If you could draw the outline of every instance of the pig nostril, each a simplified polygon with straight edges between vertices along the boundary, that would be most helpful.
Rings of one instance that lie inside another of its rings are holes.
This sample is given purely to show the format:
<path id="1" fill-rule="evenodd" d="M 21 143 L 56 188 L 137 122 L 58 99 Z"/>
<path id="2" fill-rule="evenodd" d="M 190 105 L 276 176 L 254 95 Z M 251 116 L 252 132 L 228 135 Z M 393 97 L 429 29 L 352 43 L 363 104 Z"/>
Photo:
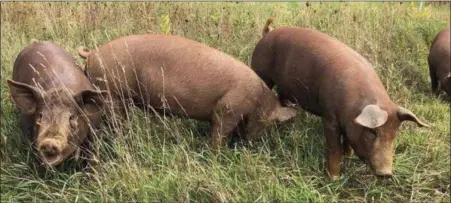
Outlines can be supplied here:
<path id="1" fill-rule="evenodd" d="M 41 151 L 45 157 L 50 158 L 56 156 L 58 154 L 58 150 L 57 146 L 53 145 L 44 145 L 41 147 Z"/>

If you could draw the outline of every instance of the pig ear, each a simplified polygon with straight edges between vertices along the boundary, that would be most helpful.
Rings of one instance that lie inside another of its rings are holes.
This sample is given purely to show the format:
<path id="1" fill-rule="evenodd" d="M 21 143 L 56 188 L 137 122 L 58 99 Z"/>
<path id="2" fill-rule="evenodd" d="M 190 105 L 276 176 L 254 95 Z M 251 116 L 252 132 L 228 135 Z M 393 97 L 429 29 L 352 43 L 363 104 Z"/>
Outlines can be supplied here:
<path id="1" fill-rule="evenodd" d="M 75 100 L 87 115 L 91 115 L 97 113 L 103 109 L 104 104 L 104 100 L 107 96 L 107 92 L 105 91 L 101 91 L 85 90 L 75 96 L 74 97 Z"/>
<path id="2" fill-rule="evenodd" d="M 444 83 L 443 85 L 445 90 L 447 94 L 451 96 L 451 76 L 449 76 L 445 78 Z"/>
<path id="3" fill-rule="evenodd" d="M 362 126 L 373 129 L 383 125 L 384 124 L 385 124 L 388 118 L 388 114 L 385 110 L 379 109 L 381 108 L 377 105 L 370 104 L 370 105 L 365 106 L 359 116 L 355 118 L 354 122 Z"/>
<path id="4" fill-rule="evenodd" d="M 295 117 L 297 114 L 295 109 L 287 107 L 279 107 L 277 111 L 273 113 L 272 119 L 279 123 L 282 123 L 287 121 Z"/>
<path id="5" fill-rule="evenodd" d="M 418 126 L 423 127 L 429 127 L 429 125 L 420 121 L 416 116 L 416 115 L 409 110 L 402 107 L 398 107 L 398 119 L 399 117 L 400 121 L 404 121 L 409 120 L 407 121 L 412 121 L 418 124 Z"/>
<path id="6" fill-rule="evenodd" d="M 41 91 L 39 89 L 29 85 L 11 80 L 7 80 L 11 97 L 18 108 L 22 111 L 27 114 L 32 114 L 36 112 L 37 106 L 38 101 L 42 99 Z"/>

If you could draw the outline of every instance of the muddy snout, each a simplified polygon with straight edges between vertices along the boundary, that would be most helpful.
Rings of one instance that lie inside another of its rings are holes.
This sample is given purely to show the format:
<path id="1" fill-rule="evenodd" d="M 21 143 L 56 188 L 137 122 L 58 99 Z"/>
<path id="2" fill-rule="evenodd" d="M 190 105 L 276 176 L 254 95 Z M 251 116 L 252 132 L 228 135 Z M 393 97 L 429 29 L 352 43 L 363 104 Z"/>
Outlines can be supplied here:
<path id="1" fill-rule="evenodd" d="M 37 149 L 40 154 L 40 155 L 43 160 L 43 162 L 49 165 L 54 166 L 58 165 L 61 162 L 62 158 L 62 147 L 63 149 L 61 142 L 58 141 L 54 139 L 45 139 L 40 143 L 38 144 Z"/>
<path id="2" fill-rule="evenodd" d="M 375 175 L 381 178 L 391 178 L 392 176 L 392 159 L 388 159 L 379 161 L 378 160 L 374 161 L 374 160 L 370 163 L 369 164 L 371 169 L 374 174 Z"/>

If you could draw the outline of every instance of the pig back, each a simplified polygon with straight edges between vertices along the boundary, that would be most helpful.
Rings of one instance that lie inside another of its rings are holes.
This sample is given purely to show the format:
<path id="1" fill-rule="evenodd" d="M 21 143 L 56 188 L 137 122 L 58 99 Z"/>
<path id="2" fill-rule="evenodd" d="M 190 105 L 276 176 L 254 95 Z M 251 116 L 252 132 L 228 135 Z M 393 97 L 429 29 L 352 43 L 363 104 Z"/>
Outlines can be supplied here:
<path id="1" fill-rule="evenodd" d="M 289 95 L 290 100 L 298 103 L 301 107 L 314 114 L 320 116 L 325 116 L 326 113 L 350 110 L 354 104 L 362 103 L 365 99 L 390 101 L 386 92 L 371 64 L 359 54 L 345 44 L 334 38 L 314 30 L 302 28 L 287 28 L 280 28 L 270 32 L 265 36 L 266 40 L 273 40 L 269 43 L 274 53 L 274 67 L 272 78 L 284 95 Z"/>

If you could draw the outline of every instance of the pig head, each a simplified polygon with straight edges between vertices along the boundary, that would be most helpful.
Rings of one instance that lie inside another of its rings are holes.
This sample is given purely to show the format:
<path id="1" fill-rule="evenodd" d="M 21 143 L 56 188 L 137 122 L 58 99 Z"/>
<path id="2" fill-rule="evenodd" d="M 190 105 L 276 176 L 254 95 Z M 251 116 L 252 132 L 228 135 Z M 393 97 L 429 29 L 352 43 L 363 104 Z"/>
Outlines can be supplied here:
<path id="1" fill-rule="evenodd" d="M 343 149 L 343 153 L 350 156 L 352 151 L 349 147 L 350 145 L 356 154 L 361 160 L 365 161 L 374 173 L 379 176 L 388 177 L 392 176 L 392 167 L 394 151 L 395 139 L 399 127 L 403 121 L 413 121 L 422 127 L 429 126 L 422 122 L 410 111 L 401 107 L 391 106 L 385 110 L 376 104 L 369 104 L 364 107 L 356 117 L 352 120 L 353 116 L 345 125 L 345 128 L 343 133 L 345 137 L 343 138 L 349 145 L 344 144 Z M 329 168 L 329 172 L 340 171 L 331 165 Z M 339 150 L 330 150 L 331 152 L 340 153 Z M 331 162 L 336 162 L 332 157 Z M 334 155 L 339 159 L 340 155 Z"/>
<path id="2" fill-rule="evenodd" d="M 74 59 L 62 48 L 50 42 L 36 42 L 25 48 L 16 59 L 13 69 L 13 80 L 7 80 L 11 97 L 16 106 L 20 111 L 20 123 L 26 137 L 32 140 L 34 146 L 43 162 L 51 166 L 56 166 L 73 154 L 79 153 L 80 146 L 90 132 L 91 128 L 97 126 L 101 120 L 101 110 L 103 106 L 103 99 L 106 95 L 105 92 L 95 91 L 87 78 L 75 64 Z"/>

